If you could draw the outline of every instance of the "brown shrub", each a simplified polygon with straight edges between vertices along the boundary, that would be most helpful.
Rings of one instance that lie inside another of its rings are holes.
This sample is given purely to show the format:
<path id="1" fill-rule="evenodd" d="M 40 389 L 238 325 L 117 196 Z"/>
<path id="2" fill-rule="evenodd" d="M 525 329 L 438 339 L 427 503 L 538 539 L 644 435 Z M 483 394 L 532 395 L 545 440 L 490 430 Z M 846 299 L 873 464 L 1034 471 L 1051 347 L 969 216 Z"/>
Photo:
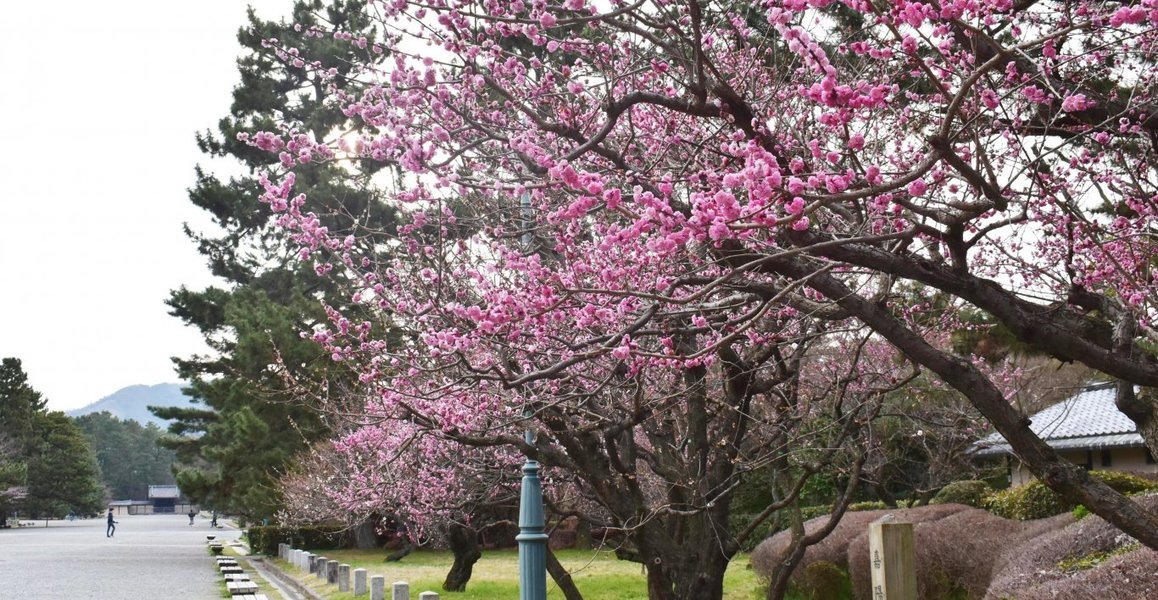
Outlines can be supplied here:
<path id="1" fill-rule="evenodd" d="M 1143 548 L 1111 559 L 1093 568 L 1037 585 L 1031 589 L 1017 592 L 1016 599 L 1021 600 L 1103 600 L 1107 599 L 1122 600 L 1151 600 L 1158 597 L 1158 552 Z"/>
<path id="2" fill-rule="evenodd" d="M 831 534 L 817 544 L 807 548 L 803 558 L 793 575 L 799 574 L 800 570 L 813 562 L 824 561 L 842 567 L 846 566 L 843 549 L 847 547 L 848 541 L 863 530 L 873 520 L 880 517 L 875 515 L 876 511 L 866 511 L 845 514 Z M 750 560 L 753 569 L 762 577 L 769 578 L 774 568 L 781 560 L 791 541 L 791 530 L 782 530 L 758 545 L 752 553 Z M 805 521 L 805 533 L 812 533 L 821 528 L 827 523 L 829 515 Z"/>
<path id="3" fill-rule="evenodd" d="M 848 547 L 855 540 L 866 536 L 869 524 L 887 514 L 893 514 L 896 520 L 915 523 L 936 520 L 969 508 L 963 505 L 943 504 L 916 508 L 850 512 L 846 513 L 830 535 L 818 543 L 807 548 L 803 558 L 793 574 L 793 580 L 797 581 L 803 569 L 812 563 L 823 561 L 848 570 Z M 784 530 L 763 541 L 753 552 L 750 559 L 752 567 L 760 576 L 768 579 L 791 541 L 791 530 Z M 805 521 L 805 531 L 811 533 L 823 527 L 828 521 L 828 515 Z"/>
<path id="4" fill-rule="evenodd" d="M 1049 589 L 1074 577 L 1058 569 L 1058 563 L 1064 560 L 1085 557 L 1092 554 L 1110 552 L 1133 540 L 1099 517 L 1092 515 L 1076 522 L 1070 517 L 1069 523 L 1060 528 L 1048 526 L 1064 522 L 1065 514 L 1049 519 L 1026 522 L 1031 528 L 1036 527 L 1036 537 L 1022 536 L 1026 541 L 1009 548 L 1003 553 L 1001 564 L 994 571 L 994 576 L 985 597 L 989 600 L 1014 597 L 1019 599 L 1031 591 Z M 1135 497 L 1144 508 L 1152 512 L 1158 509 L 1158 496 Z M 1105 595 L 1106 599 L 1126 596 Z M 1056 596 L 1063 599 L 1069 596 Z"/>
<path id="5" fill-rule="evenodd" d="M 968 507 L 941 519 L 917 523 L 913 530 L 918 591 L 918 598 L 942 598 L 957 588 L 965 589 L 968 598 L 978 598 L 984 593 L 995 556 L 994 548 L 1000 548 L 1009 532 L 1008 522 L 983 510 Z M 854 541 L 848 548 L 849 575 L 857 598 L 869 598 L 871 576 L 869 564 L 869 544 L 866 536 Z"/>
<path id="6" fill-rule="evenodd" d="M 1078 521 L 1069 513 L 1038 520 L 1014 521 L 960 505 L 939 505 L 953 508 L 940 514 L 930 508 L 848 514 L 830 537 L 806 552 L 802 567 L 821 560 L 847 568 L 854 592 L 858 598 L 869 598 L 870 581 L 867 532 L 868 524 L 891 512 L 897 520 L 914 522 L 918 597 L 937 598 L 956 593 L 968 598 L 1039 600 L 1113 598 L 1137 599 L 1158 597 L 1158 553 L 1144 549 L 1111 559 L 1091 569 L 1074 574 L 1060 571 L 1058 562 L 1113 551 L 1133 540 L 1095 515 Z M 753 564 L 764 577 L 790 540 L 786 531 L 764 541 L 760 566 L 753 554 Z M 1134 499 L 1146 509 L 1158 513 L 1158 494 Z M 825 517 L 805 523 L 809 532 L 825 524 Z M 843 546 L 847 556 L 842 560 L 830 557 Z M 800 578 L 800 567 L 793 578 Z"/>
<path id="7" fill-rule="evenodd" d="M 1064 536 L 1060 531 L 1074 524 L 1076 520 L 1071 513 L 1065 513 L 1048 518 L 1016 522 L 1016 526 L 1021 527 L 1008 546 L 999 549 L 999 554 L 994 563 L 991 574 L 990 589 L 1004 574 L 1009 572 L 1010 564 L 1024 560 L 1026 551 L 1032 551 L 1035 540 L 1048 538 L 1054 541 L 1047 542 L 1056 548 L 1059 540 L 1064 538 L 1053 536 Z"/>
<path id="8" fill-rule="evenodd" d="M 967 508 L 938 520 L 918 523 L 914 529 L 915 564 L 917 573 L 918 598 L 938 598 L 957 593 L 971 599 L 983 597 L 997 568 L 1005 564 L 1005 550 L 1015 547 L 1030 537 L 1062 527 L 1075 520 L 1068 514 L 1042 520 L 1021 522 L 1008 520 L 978 509 Z M 868 536 L 849 545 L 849 574 L 857 598 L 869 598 L 870 582 Z"/>

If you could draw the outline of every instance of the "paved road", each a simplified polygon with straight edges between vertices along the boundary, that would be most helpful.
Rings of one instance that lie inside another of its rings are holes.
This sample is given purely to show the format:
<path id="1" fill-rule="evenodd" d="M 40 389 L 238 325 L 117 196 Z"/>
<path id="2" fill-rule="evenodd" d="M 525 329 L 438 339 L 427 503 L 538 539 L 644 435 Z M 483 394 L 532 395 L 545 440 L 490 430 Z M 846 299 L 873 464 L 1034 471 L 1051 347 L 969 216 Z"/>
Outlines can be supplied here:
<path id="1" fill-rule="evenodd" d="M 217 576 L 206 548 L 206 535 L 213 534 L 226 541 L 235 540 L 241 533 L 233 528 L 210 530 L 207 519 L 198 518 L 194 526 L 188 526 L 188 517 L 181 515 L 117 516 L 119 523 L 114 537 L 106 538 L 104 518 L 70 521 L 37 521 L 39 526 L 0 530 L 0 600 L 55 600 L 59 599 L 122 600 L 133 598 L 165 600 L 211 600 L 220 598 Z"/>

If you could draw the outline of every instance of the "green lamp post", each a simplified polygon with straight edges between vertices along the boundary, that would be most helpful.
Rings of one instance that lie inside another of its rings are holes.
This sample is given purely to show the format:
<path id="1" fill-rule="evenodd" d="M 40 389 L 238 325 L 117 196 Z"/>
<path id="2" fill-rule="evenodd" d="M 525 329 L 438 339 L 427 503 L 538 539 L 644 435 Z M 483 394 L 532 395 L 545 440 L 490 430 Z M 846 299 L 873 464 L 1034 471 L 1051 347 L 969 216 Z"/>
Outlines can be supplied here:
<path id="1" fill-rule="evenodd" d="M 538 473 L 539 467 L 537 461 L 527 458 L 522 468 L 523 474 L 520 499 L 519 522 L 520 533 L 516 537 L 519 553 L 519 578 L 520 600 L 546 600 L 546 547 L 548 536 L 545 532 L 545 522 L 541 483 Z M 534 443 L 534 434 L 528 429 L 525 434 L 528 445 Z"/>
<path id="2" fill-rule="evenodd" d="M 519 553 L 519 578 L 520 600 L 546 600 L 546 547 L 548 536 L 545 532 L 545 519 L 538 462 L 527 457 L 522 469 L 523 475 L 521 486 L 519 517 L 520 532 L 516 537 Z M 529 252 L 532 248 L 531 217 L 531 207 L 529 194 L 524 191 L 519 200 L 524 231 L 521 240 Z M 524 436 L 528 446 L 534 446 L 535 437 L 528 422 L 534 413 L 527 407 L 523 415 L 528 423 Z"/>

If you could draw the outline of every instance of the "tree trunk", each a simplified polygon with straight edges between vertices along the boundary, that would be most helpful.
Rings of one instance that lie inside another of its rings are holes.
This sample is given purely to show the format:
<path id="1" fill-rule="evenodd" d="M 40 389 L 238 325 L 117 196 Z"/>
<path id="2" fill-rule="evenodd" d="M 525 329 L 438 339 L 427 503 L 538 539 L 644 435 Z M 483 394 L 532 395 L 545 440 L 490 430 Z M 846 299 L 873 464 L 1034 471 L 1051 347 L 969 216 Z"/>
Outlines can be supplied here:
<path id="1" fill-rule="evenodd" d="M 414 546 L 410 541 L 406 541 L 403 547 L 388 555 L 384 560 L 384 562 L 396 562 L 413 552 Z"/>
<path id="2" fill-rule="evenodd" d="M 696 544 L 683 543 L 679 536 L 671 536 L 666 534 L 682 527 L 697 528 L 719 518 L 718 514 L 683 517 L 684 522 L 672 528 L 673 523 L 661 524 L 657 520 L 645 526 L 651 530 L 642 534 L 639 543 L 642 547 L 638 558 L 646 568 L 649 600 L 720 600 L 723 596 L 723 578 L 731 557 L 735 554 L 734 544 L 705 535 L 689 535 L 684 539 L 697 540 Z"/>
<path id="3" fill-rule="evenodd" d="M 810 284 L 872 328 L 915 362 L 929 369 L 949 385 L 966 396 L 1003 436 L 1026 466 L 1046 485 L 1066 497 L 1075 500 L 1151 549 L 1158 549 L 1158 518 L 1103 483 L 1090 477 L 1086 471 L 1063 458 L 1030 430 L 1029 421 L 1018 414 L 991 381 L 969 362 L 936 349 L 880 305 L 873 303 L 854 293 L 836 279 L 828 275 L 816 275 L 817 269 L 799 263 L 776 265 L 787 274 L 802 277 L 814 274 Z"/>
<path id="4" fill-rule="evenodd" d="M 648 596 L 649 600 L 676 600 L 673 594 L 673 584 L 666 570 L 660 566 L 647 565 L 647 574 Z"/>
<path id="5" fill-rule="evenodd" d="M 897 508 L 898 506 L 896 499 L 888 490 L 883 481 L 884 475 L 884 465 L 878 467 L 873 475 L 873 481 L 869 482 L 869 487 L 882 503 L 891 508 Z"/>
<path id="6" fill-rule="evenodd" d="M 862 452 L 856 459 L 852 473 L 853 474 L 824 526 L 810 534 L 806 534 L 803 524 L 800 520 L 798 503 L 792 507 L 795 513 L 792 539 L 790 545 L 778 566 L 774 570 L 774 574 L 770 582 L 766 598 L 770 600 L 782 600 L 787 592 L 790 577 L 802 559 L 807 548 L 818 543 L 827 537 L 835 528 L 843 517 L 860 483 L 861 470 L 867 457 L 867 452 Z"/>
<path id="7" fill-rule="evenodd" d="M 1135 393 L 1133 384 L 1121 382 L 1117 385 L 1116 404 L 1118 409 L 1135 422 L 1139 433 L 1152 456 L 1158 456 L 1158 391 L 1153 388 L 1142 388 L 1141 392 Z"/>
<path id="8" fill-rule="evenodd" d="M 742 250 L 727 253 L 728 263 L 744 265 L 758 259 L 766 261 L 759 268 L 798 279 L 808 278 L 809 286 L 836 302 L 839 306 L 877 332 L 917 364 L 924 366 L 966 397 L 985 416 L 1034 475 L 1053 490 L 1080 503 L 1149 548 L 1158 550 L 1158 518 L 1057 454 L 1030 429 L 1028 420 L 1021 417 L 988 378 L 965 360 L 936 349 L 883 306 L 860 296 L 838 279 L 824 272 L 825 263 L 797 256 L 767 262 L 767 256 L 748 254 Z M 1017 338 L 1040 347 L 1048 345 L 1055 356 L 1076 360 L 1112 376 L 1146 386 L 1158 386 L 1158 370 L 1145 359 L 1099 346 L 1075 334 L 1082 330 L 1063 311 L 1047 310 L 1007 293 L 989 281 L 920 261 L 914 261 L 867 246 L 835 244 L 818 249 L 818 255 L 917 281 L 955 295 L 996 316 Z M 790 234 L 796 244 L 803 247 L 832 240 L 806 232 Z"/>
<path id="9" fill-rule="evenodd" d="M 728 561 L 716 551 L 709 550 L 700 552 L 698 557 L 690 557 L 670 564 L 660 560 L 647 565 L 647 592 L 649 600 L 719 600 L 724 597 L 724 572 L 727 568 Z"/>
<path id="10" fill-rule="evenodd" d="M 802 543 L 806 533 L 804 525 L 804 520 L 801 513 L 799 495 L 783 510 L 787 513 L 791 535 L 788 554 L 782 557 L 771 573 L 767 595 L 768 600 L 782 600 L 786 592 L 789 578 L 803 556 L 805 547 Z M 776 458 L 776 474 L 773 480 L 773 484 L 776 491 L 776 497 L 786 497 L 795 486 L 788 474 L 788 466 L 786 457 L 782 454 Z"/>
<path id="11" fill-rule="evenodd" d="M 915 491 L 915 496 L 909 503 L 908 508 L 927 506 L 929 503 L 941 489 L 941 487 L 935 487 L 929 489 Z"/>
<path id="12" fill-rule="evenodd" d="M 445 579 L 442 587 L 444 591 L 453 592 L 464 592 L 472 574 L 473 566 L 482 556 L 478 546 L 477 533 L 474 529 L 455 523 L 448 527 L 448 545 L 453 554 L 454 560 L 452 566 Z"/>
<path id="13" fill-rule="evenodd" d="M 546 553 L 546 567 L 548 572 L 563 593 L 565 600 L 583 600 L 581 594 L 575 585 L 569 572 L 561 564 L 552 550 L 548 547 Z"/>
<path id="14" fill-rule="evenodd" d="M 378 547 L 378 543 L 376 531 L 379 519 L 375 516 L 373 516 L 353 528 L 353 536 L 356 549 L 373 549 Z"/>

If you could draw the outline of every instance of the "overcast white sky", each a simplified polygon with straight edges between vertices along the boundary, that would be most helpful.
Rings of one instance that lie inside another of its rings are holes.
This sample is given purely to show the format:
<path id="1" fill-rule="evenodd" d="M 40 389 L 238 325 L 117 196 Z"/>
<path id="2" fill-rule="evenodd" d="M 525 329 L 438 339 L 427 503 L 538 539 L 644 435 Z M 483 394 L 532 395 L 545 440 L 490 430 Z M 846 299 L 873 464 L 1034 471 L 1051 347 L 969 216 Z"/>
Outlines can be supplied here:
<path id="1" fill-rule="evenodd" d="M 293 0 L 199 0 L 187 3 L 146 0 L 59 0 L 51 3 L 7 2 L 0 18 L 0 221 L 0 357 L 20 357 L 31 384 L 47 398 L 50 409 L 67 410 L 89 404 L 127 385 L 178 381 L 169 358 L 207 351 L 198 334 L 167 313 L 166 296 L 182 284 L 198 289 L 212 282 L 204 263 L 182 231 L 184 221 L 202 228 L 209 221 L 187 201 L 186 190 L 194 182 L 194 165 L 206 162 L 194 144 L 194 132 L 212 127 L 227 112 L 236 81 L 237 29 L 244 23 L 246 6 L 252 4 L 263 18 L 277 18 L 289 12 Z"/>

